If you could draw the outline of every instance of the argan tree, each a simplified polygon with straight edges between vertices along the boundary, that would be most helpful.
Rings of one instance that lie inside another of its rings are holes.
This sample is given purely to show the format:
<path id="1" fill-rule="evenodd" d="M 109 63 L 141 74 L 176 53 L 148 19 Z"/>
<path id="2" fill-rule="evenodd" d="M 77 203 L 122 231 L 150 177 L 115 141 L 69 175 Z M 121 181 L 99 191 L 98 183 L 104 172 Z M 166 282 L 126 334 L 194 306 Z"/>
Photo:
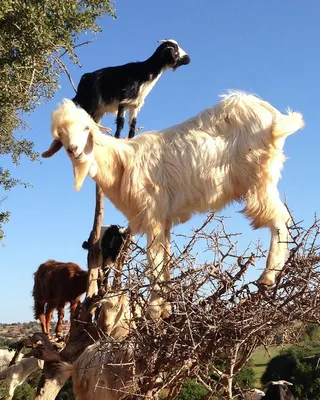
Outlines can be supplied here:
<path id="1" fill-rule="evenodd" d="M 298 342 L 308 324 L 318 322 L 320 317 L 320 284 L 319 225 L 318 220 L 307 230 L 293 224 L 291 230 L 290 256 L 274 287 L 267 291 L 259 287 L 255 281 L 249 281 L 247 272 L 255 266 L 259 259 L 263 262 L 266 253 L 258 246 L 246 250 L 241 254 L 237 253 L 238 234 L 228 233 L 224 226 L 224 219 L 209 216 L 202 226 L 187 237 L 179 238 L 179 244 L 171 243 L 175 251 L 171 263 L 173 273 L 171 281 L 162 283 L 160 287 L 169 286 L 165 293 L 169 293 L 173 313 L 165 320 L 151 320 L 146 317 L 147 297 L 149 286 L 145 278 L 147 265 L 145 249 L 139 246 L 139 242 L 133 245 L 133 251 L 126 255 L 126 261 L 122 269 L 122 292 L 129 297 L 133 311 L 138 303 L 142 312 L 134 318 L 136 327 L 124 340 L 117 342 L 98 328 L 96 321 L 96 312 L 103 297 L 89 295 L 79 308 L 72 322 L 69 339 L 61 352 L 38 333 L 31 342 L 37 344 L 33 354 L 46 360 L 42 384 L 38 388 L 37 400 L 53 400 L 64 382 L 59 365 L 63 367 L 63 362 L 74 363 L 89 344 L 99 341 L 99 355 L 108 352 L 116 356 L 117 352 L 130 351 L 131 356 L 121 364 L 110 362 L 96 366 L 102 374 L 114 374 L 113 367 L 126 369 L 128 380 L 123 382 L 122 398 L 129 400 L 137 397 L 159 399 L 165 394 L 166 398 L 173 400 L 179 393 L 184 382 L 192 378 L 206 389 L 205 399 L 232 399 L 236 395 L 242 398 L 243 390 L 236 377 L 247 364 L 257 347 Z M 198 262 L 197 249 L 205 250 L 207 262 Z M 92 366 L 88 365 L 85 378 L 89 379 Z M 115 296 L 110 287 L 104 297 Z M 100 392 L 105 388 L 98 384 Z M 116 266 L 114 271 L 119 271 L 120 266 Z"/>
<path id="2" fill-rule="evenodd" d="M 33 142 L 23 138 L 23 131 L 28 129 L 23 120 L 23 115 L 32 112 L 38 105 L 51 99 L 58 87 L 61 74 L 68 73 L 64 63 L 64 58 L 69 57 L 75 64 L 79 64 L 76 52 L 76 48 L 88 42 L 82 43 L 80 36 L 82 32 L 98 33 L 100 28 L 96 22 L 98 18 L 106 14 L 114 17 L 113 0 L 0 0 L 0 151 L 0 155 L 8 155 L 11 159 L 13 164 L 18 165 L 21 157 L 25 156 L 31 160 L 37 160 L 38 155 L 34 150 Z M 0 167 L 0 189 L 7 191 L 20 184 L 28 185 L 10 174 L 10 170 Z M 0 197 L 0 241 L 4 237 L 3 224 L 8 221 L 10 213 L 3 209 L 4 197 Z"/>

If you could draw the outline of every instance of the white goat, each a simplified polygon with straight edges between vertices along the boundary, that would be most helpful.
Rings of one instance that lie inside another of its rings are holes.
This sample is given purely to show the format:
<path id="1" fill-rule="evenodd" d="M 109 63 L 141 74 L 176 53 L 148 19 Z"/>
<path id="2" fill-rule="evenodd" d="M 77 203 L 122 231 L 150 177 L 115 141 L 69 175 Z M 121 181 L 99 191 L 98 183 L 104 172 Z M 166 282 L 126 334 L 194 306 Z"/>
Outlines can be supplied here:
<path id="1" fill-rule="evenodd" d="M 0 371 L 1 371 L 7 368 L 10 364 L 12 360 L 15 355 L 15 353 L 13 350 L 5 349 L 0 349 Z M 20 361 L 22 359 L 23 355 L 23 353 L 19 353 L 18 358 L 17 356 L 16 362 Z"/>
<path id="2" fill-rule="evenodd" d="M 50 379 L 45 381 L 45 385 L 41 391 L 43 395 L 36 398 L 46 400 L 53 397 L 46 397 L 45 393 L 56 394 L 71 375 L 73 384 L 73 390 L 77 400 L 119 400 L 123 398 L 125 393 L 130 394 L 134 392 L 135 385 L 134 380 L 134 371 L 137 375 L 142 368 L 139 363 L 135 364 L 133 361 L 133 348 L 129 344 L 127 349 L 117 344 L 117 340 L 125 338 L 131 329 L 136 329 L 130 305 L 129 296 L 119 293 L 115 293 L 103 302 L 97 323 L 99 327 L 116 340 L 103 344 L 97 342 L 87 347 L 79 357 L 72 365 L 65 362 L 58 363 L 56 368 L 59 372 L 53 383 Z M 47 338 L 42 336 L 44 347 L 51 346 Z M 140 315 L 140 309 L 135 305 L 135 314 Z M 60 354 L 58 352 L 53 360 L 58 361 Z"/>
<path id="3" fill-rule="evenodd" d="M 284 159 L 282 149 L 286 137 L 304 126 L 302 114 L 289 112 L 285 116 L 268 103 L 252 95 L 234 92 L 224 96 L 221 102 L 179 125 L 157 132 L 147 132 L 130 140 L 124 139 L 120 140 L 102 134 L 88 114 L 69 100 L 65 100 L 52 115 L 52 134 L 55 139 L 48 150 L 41 155 L 46 158 L 50 157 L 64 145 L 73 165 L 76 191 L 80 189 L 87 174 L 93 178 L 109 199 L 128 218 L 131 233 L 147 233 L 148 257 L 152 273 L 152 283 L 171 279 L 168 263 L 170 252 L 170 230 L 173 225 L 185 222 L 196 212 L 217 211 L 235 200 L 242 200 L 247 204 L 243 211 L 254 228 L 267 227 L 271 230 L 271 245 L 266 268 L 259 280 L 260 284 L 269 286 L 274 284 L 276 276 L 283 268 L 287 254 L 288 231 L 286 225 L 290 217 L 279 196 L 277 184 Z M 168 306 L 159 294 L 159 288 L 154 285 L 149 308 L 150 315 L 155 318 L 168 313 Z"/>
<path id="4" fill-rule="evenodd" d="M 134 393 L 134 378 L 133 369 L 134 365 L 132 357 L 133 352 L 131 348 L 125 350 L 121 349 L 114 343 L 109 343 L 101 347 L 101 342 L 98 342 L 86 348 L 82 354 L 73 364 L 72 375 L 73 389 L 77 400 L 119 400 L 124 398 L 124 393 L 128 395 Z M 139 373 L 139 365 L 135 365 L 136 373 Z M 68 365 L 64 368 L 68 369 Z"/>
<path id="5" fill-rule="evenodd" d="M 9 396 L 6 400 L 11 400 L 13 397 L 15 389 L 25 381 L 28 376 L 39 368 L 43 368 L 44 361 L 38 359 L 34 357 L 27 358 L 23 358 L 19 360 L 14 364 L 4 369 L 1 369 L 0 376 L 0 382 L 5 382 L 8 387 Z"/>
<path id="6" fill-rule="evenodd" d="M 110 293 L 107 298 L 103 299 L 97 322 L 98 327 L 104 332 L 108 334 L 112 337 L 117 340 L 122 339 L 127 336 L 132 329 L 137 329 L 133 318 L 141 316 L 141 309 L 137 304 L 135 307 L 134 316 L 132 310 L 131 310 L 129 298 L 128 296 L 120 293 Z"/>
<path id="7" fill-rule="evenodd" d="M 135 367 L 135 374 L 139 373 L 140 365 L 133 365 L 133 350 L 130 346 L 126 349 L 118 346 L 115 341 L 103 345 L 99 342 L 87 347 L 78 359 L 73 364 L 72 369 L 69 364 L 62 365 L 62 372 L 72 370 L 72 378 L 74 394 L 78 400 L 120 400 L 126 394 L 130 394 L 134 392 L 134 371 L 133 367 Z M 97 323 L 100 328 L 116 340 L 124 339 L 132 329 L 136 329 L 128 296 L 120 293 L 109 294 L 107 299 L 103 300 L 102 305 Z M 136 304 L 135 309 L 135 314 L 140 316 L 140 309 Z"/>

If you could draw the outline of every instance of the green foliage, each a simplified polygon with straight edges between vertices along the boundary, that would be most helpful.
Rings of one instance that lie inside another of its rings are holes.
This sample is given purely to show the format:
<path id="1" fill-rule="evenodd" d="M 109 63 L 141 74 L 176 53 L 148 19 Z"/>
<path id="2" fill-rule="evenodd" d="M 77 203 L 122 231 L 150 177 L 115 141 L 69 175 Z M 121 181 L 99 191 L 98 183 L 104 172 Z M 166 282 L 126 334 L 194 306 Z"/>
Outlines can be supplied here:
<path id="1" fill-rule="evenodd" d="M 1 347 L 3 348 L 8 347 L 8 345 L 16 341 L 11 339 L 0 338 L 0 349 Z"/>
<path id="2" fill-rule="evenodd" d="M 320 370 L 317 364 L 318 360 L 318 356 L 312 357 L 312 350 L 299 347 L 291 347 L 284 350 L 270 361 L 260 381 L 264 384 L 269 381 L 282 379 L 290 381 L 294 384 L 293 389 L 297 398 L 303 400 L 307 398 L 311 398 L 314 400 L 320 400 Z"/>
<path id="3" fill-rule="evenodd" d="M 8 389 L 6 384 L 5 383 L 1 383 L 0 386 L 0 400 L 3 400 L 8 398 Z"/>
<path id="4" fill-rule="evenodd" d="M 308 324 L 306 328 L 301 342 L 304 346 L 309 348 L 312 349 L 318 349 L 319 352 L 320 350 L 320 326 L 317 324 Z"/>
<path id="5" fill-rule="evenodd" d="M 235 377 L 234 380 L 234 384 L 242 389 L 250 388 L 254 388 L 256 379 L 256 374 L 252 367 L 246 366 L 245 365 Z"/>
<path id="6" fill-rule="evenodd" d="M 203 386 L 199 384 L 194 380 L 189 380 L 187 381 L 186 381 L 180 393 L 175 399 L 176 400 L 202 400 L 207 393 L 207 391 Z"/>
<path id="7" fill-rule="evenodd" d="M 33 400 L 35 396 L 35 391 L 27 382 L 23 382 L 22 385 L 18 386 L 15 390 L 14 397 L 13 395 L 13 400 Z"/>
<path id="8" fill-rule="evenodd" d="M 15 389 L 13 400 L 34 400 L 35 396 L 38 385 L 42 372 L 43 371 L 39 369 L 30 375 L 23 384 L 19 386 Z M 70 378 L 66 383 L 57 396 L 57 400 L 75 400 L 73 393 L 72 382 Z M 0 400 L 8 399 L 8 388 L 5 382 L 4 384 L 0 384 Z"/>
<path id="9" fill-rule="evenodd" d="M 87 31 L 97 33 L 100 29 L 96 22 L 97 18 L 107 14 L 114 16 L 113 0 L 0 0 L 0 130 L 0 155 L 9 155 L 13 163 L 18 166 L 21 156 L 25 156 L 32 160 L 38 160 L 38 155 L 34 150 L 34 143 L 13 133 L 27 128 L 20 117 L 24 113 L 30 113 L 41 103 L 51 99 L 58 87 L 59 78 L 65 67 L 61 58 L 67 54 L 74 63 L 79 63 L 75 52 L 80 34 Z M 0 188 L 6 191 L 19 184 L 28 185 L 10 176 L 10 170 L 0 168 Z M 9 211 L 0 211 L 0 240 L 4 237 L 2 225 L 8 221 L 10 215 Z M 0 199 L 0 206 L 4 199 Z"/>
<path id="10" fill-rule="evenodd" d="M 70 378 L 59 393 L 58 398 L 58 400 L 74 400 L 75 398 L 73 394 L 73 391 L 72 382 Z"/>

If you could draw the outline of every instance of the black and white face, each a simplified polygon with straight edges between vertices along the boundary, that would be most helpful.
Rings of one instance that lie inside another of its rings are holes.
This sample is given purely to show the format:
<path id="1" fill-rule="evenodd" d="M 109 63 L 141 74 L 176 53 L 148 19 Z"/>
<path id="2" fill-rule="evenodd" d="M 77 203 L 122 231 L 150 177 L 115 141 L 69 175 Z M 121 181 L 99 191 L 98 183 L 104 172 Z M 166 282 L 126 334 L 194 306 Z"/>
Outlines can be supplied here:
<path id="1" fill-rule="evenodd" d="M 268 389 L 265 395 L 265 399 L 267 400 L 271 399 L 288 400 L 294 400 L 294 397 L 291 390 L 290 391 L 290 386 L 292 386 L 292 384 L 288 382 L 285 384 L 278 383 L 281 382 L 281 381 L 277 382 L 272 382 L 268 385 Z"/>
<path id="2" fill-rule="evenodd" d="M 183 65 L 185 65 L 189 64 L 191 60 L 190 59 L 189 55 L 180 47 L 176 40 L 170 39 L 167 39 L 163 40 L 159 40 L 159 42 L 163 44 L 159 47 L 162 47 L 164 52 L 169 51 L 170 51 L 171 63 L 170 68 L 171 66 L 174 70 Z"/>

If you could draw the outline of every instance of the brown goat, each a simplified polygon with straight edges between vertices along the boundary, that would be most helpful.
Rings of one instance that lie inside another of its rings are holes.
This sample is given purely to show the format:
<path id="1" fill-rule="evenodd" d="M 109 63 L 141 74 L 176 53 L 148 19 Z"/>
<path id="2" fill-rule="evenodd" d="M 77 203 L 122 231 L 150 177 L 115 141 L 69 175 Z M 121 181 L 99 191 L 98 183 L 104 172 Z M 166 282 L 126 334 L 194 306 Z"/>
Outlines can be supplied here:
<path id="1" fill-rule="evenodd" d="M 81 269 L 77 264 L 70 262 L 66 263 L 53 260 L 50 260 L 40 265 L 38 269 L 34 274 L 34 285 L 33 289 L 34 305 L 34 314 L 35 318 L 40 320 L 41 327 L 44 334 L 50 336 L 50 325 L 53 315 L 54 309 L 58 309 L 58 320 L 55 331 L 57 337 L 62 336 L 62 323 L 64 316 L 64 310 L 66 303 L 70 302 L 70 313 L 74 312 L 82 294 L 86 291 L 88 272 Z"/>

